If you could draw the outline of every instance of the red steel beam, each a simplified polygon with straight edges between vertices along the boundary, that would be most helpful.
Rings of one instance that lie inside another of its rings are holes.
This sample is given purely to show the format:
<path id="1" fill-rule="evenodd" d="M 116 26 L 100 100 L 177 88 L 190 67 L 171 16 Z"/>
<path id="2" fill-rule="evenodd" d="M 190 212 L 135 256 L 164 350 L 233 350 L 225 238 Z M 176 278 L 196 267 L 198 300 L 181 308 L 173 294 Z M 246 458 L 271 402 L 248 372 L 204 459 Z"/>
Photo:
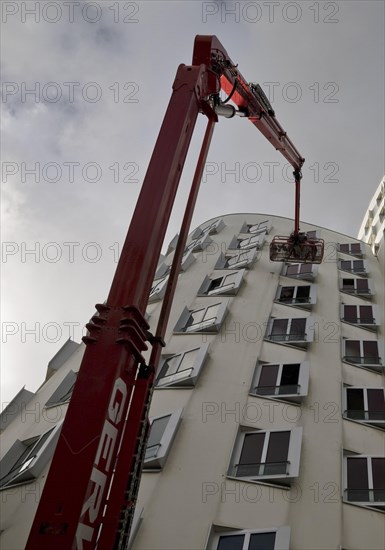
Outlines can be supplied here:
<path id="1" fill-rule="evenodd" d="M 173 93 L 163 122 L 124 245 L 106 304 L 99 307 L 100 316 L 94 316 L 87 345 L 76 384 L 25 550 L 68 550 L 72 548 L 94 548 L 99 528 L 102 522 L 102 515 L 117 449 L 119 444 L 141 352 L 146 348 L 145 344 L 147 324 L 143 318 L 168 222 L 190 142 L 203 98 L 219 89 L 218 79 L 203 65 L 196 67 L 180 65 L 173 86 Z"/>

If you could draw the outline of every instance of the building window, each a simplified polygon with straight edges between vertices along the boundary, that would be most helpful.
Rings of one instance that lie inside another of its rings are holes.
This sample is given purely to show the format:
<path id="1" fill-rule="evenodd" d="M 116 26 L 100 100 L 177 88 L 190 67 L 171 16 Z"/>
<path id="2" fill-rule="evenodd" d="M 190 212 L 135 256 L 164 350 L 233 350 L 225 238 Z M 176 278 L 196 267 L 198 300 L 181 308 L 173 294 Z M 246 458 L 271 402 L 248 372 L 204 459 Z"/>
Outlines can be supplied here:
<path id="1" fill-rule="evenodd" d="M 345 254 L 348 254 L 356 256 L 362 256 L 362 252 L 361 245 L 360 243 L 350 243 L 346 244 L 338 244 L 338 251 Z"/>
<path id="2" fill-rule="evenodd" d="M 221 302 L 199 308 L 192 310 L 185 308 L 174 329 L 174 332 L 183 332 L 187 333 L 194 332 L 218 332 L 223 321 L 228 311 L 229 298 Z"/>
<path id="3" fill-rule="evenodd" d="M 215 269 L 233 269 L 245 267 L 246 268 L 250 267 L 257 258 L 257 249 L 253 248 L 245 251 L 242 250 L 237 253 L 228 252 L 225 254 L 221 253 L 215 266 Z"/>
<path id="4" fill-rule="evenodd" d="M 267 220 L 264 221 L 256 224 L 248 225 L 247 230 L 248 233 L 258 234 L 261 233 L 269 233 L 269 232 L 271 228 L 271 223 Z"/>
<path id="5" fill-rule="evenodd" d="M 374 340 L 353 340 L 347 339 L 343 340 L 344 348 L 344 353 L 343 360 L 358 366 L 363 366 L 372 369 L 382 371 L 383 368 L 382 363 L 382 359 L 379 355 L 378 341 Z"/>
<path id="6" fill-rule="evenodd" d="M 368 279 L 350 278 L 343 278 L 341 281 L 341 288 L 340 286 L 341 291 L 346 293 L 364 297 L 371 297 L 373 293 L 371 289 L 370 283 Z"/>
<path id="7" fill-rule="evenodd" d="M 346 488 L 344 495 L 346 501 L 376 508 L 385 509 L 385 457 L 380 457 L 355 455 L 346 457 Z"/>
<path id="8" fill-rule="evenodd" d="M 348 305 L 344 304 L 341 306 L 342 310 L 341 314 L 342 316 L 342 321 L 352 324 L 358 325 L 363 327 L 375 329 L 378 324 L 376 320 L 375 311 L 374 307 L 371 305 Z"/>
<path id="9" fill-rule="evenodd" d="M 309 316 L 308 318 L 302 318 L 280 319 L 274 318 L 269 321 L 266 334 L 266 339 L 273 342 L 297 345 L 304 347 L 310 342 L 312 342 L 314 338 L 314 320 Z"/>
<path id="10" fill-rule="evenodd" d="M 210 235 L 219 233 L 225 226 L 225 224 L 222 219 L 217 219 L 204 228 L 205 229 L 197 228 L 192 234 L 192 239 L 196 239 L 200 238 L 203 234 Z"/>
<path id="11" fill-rule="evenodd" d="M 339 260 L 339 269 L 340 269 L 347 272 L 357 274 L 364 276 L 368 275 L 367 267 L 366 266 L 366 262 L 363 260 Z"/>
<path id="12" fill-rule="evenodd" d="M 265 240 L 265 233 L 260 233 L 258 234 L 254 234 L 244 238 L 240 237 L 234 236 L 229 246 L 229 250 L 234 249 L 246 250 L 252 248 L 261 248 Z"/>
<path id="13" fill-rule="evenodd" d="M 62 422 L 61 422 L 40 436 L 34 437 L 23 441 L 17 440 L 1 461 L 0 466 L 1 472 L 0 489 L 31 482 L 38 478 L 41 473 L 52 456 L 59 435 Z"/>
<path id="14" fill-rule="evenodd" d="M 226 274 L 216 277 L 211 278 L 206 276 L 198 292 L 198 296 L 201 295 L 208 295 L 208 296 L 220 294 L 221 295 L 236 295 L 239 289 L 244 277 L 245 269 Z"/>
<path id="15" fill-rule="evenodd" d="M 265 480 L 276 480 L 280 483 L 289 484 L 292 479 L 298 476 L 302 434 L 302 428 L 295 428 L 291 430 L 281 431 L 262 431 L 250 430 L 246 429 L 239 434 L 228 475 L 250 481 Z"/>
<path id="16" fill-rule="evenodd" d="M 292 305 L 301 307 L 309 309 L 312 305 L 316 303 L 316 285 L 310 285 L 296 286 L 279 286 L 278 288 L 276 301 L 283 304 L 288 305 Z"/>
<path id="17" fill-rule="evenodd" d="M 54 392 L 46 403 L 44 407 L 50 407 L 61 404 L 66 403 L 70 400 L 77 377 L 77 373 L 71 370 L 63 380 Z"/>
<path id="18" fill-rule="evenodd" d="M 385 397 L 383 388 L 370 388 L 348 387 L 344 389 L 345 406 L 344 417 L 348 419 L 360 421 L 379 427 L 385 427 Z"/>
<path id="19" fill-rule="evenodd" d="M 167 276 L 160 279 L 154 280 L 153 285 L 151 289 L 148 301 L 148 303 L 151 303 L 163 299 L 165 292 L 167 286 L 168 276 Z"/>
<path id="20" fill-rule="evenodd" d="M 257 365 L 251 391 L 252 395 L 276 397 L 296 402 L 300 402 L 303 396 L 306 396 L 308 392 L 309 374 L 310 366 L 309 362 L 304 362 L 300 363 L 289 363 L 281 364 L 259 363 Z"/>
<path id="21" fill-rule="evenodd" d="M 171 446 L 176 434 L 177 429 L 180 423 L 182 414 L 182 409 L 166 415 L 150 419 L 150 429 L 146 447 L 143 468 L 146 470 L 157 470 L 162 469 L 167 459 Z"/>
<path id="22" fill-rule="evenodd" d="M 209 343 L 200 347 L 183 352 L 178 354 L 162 356 L 159 372 L 156 383 L 156 387 L 190 387 L 194 386 L 205 361 L 207 355 Z"/>
<path id="23" fill-rule="evenodd" d="M 313 281 L 315 276 L 317 267 L 312 264 L 289 264 L 285 265 L 284 264 L 283 273 L 285 276 L 300 279 Z"/>
<path id="24" fill-rule="evenodd" d="M 238 530 L 226 528 L 226 530 L 220 527 L 216 527 L 210 538 L 210 542 L 208 546 L 208 550 L 289 550 L 290 536 L 290 527 L 284 526 L 277 529 L 259 530 Z"/>
<path id="25" fill-rule="evenodd" d="M 193 240 L 185 249 L 185 255 L 189 252 L 198 252 L 203 250 L 209 246 L 212 242 L 211 238 L 207 233 L 203 233 L 203 236 L 199 238 Z"/>

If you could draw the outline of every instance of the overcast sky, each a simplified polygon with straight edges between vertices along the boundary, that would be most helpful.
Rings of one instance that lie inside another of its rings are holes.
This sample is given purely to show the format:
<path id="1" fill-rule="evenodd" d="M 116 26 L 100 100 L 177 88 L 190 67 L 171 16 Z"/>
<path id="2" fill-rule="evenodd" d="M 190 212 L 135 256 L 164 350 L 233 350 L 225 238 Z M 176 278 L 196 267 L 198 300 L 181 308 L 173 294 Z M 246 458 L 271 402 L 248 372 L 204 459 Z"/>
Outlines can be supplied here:
<path id="1" fill-rule="evenodd" d="M 34 392 L 44 379 L 47 363 L 70 336 L 79 342 L 96 303 L 106 299 L 117 260 L 171 92 L 172 85 L 179 63 L 190 64 L 195 34 L 216 34 L 247 80 L 260 83 L 273 104 L 277 118 L 306 160 L 303 172 L 301 220 L 356 237 L 364 212 L 384 172 L 384 3 L 380 1 L 244 2 L 155 1 L 133 2 L 107 0 L 66 2 L 2 1 L 2 122 L 2 291 L 2 407 L 24 386 Z M 216 127 L 192 227 L 210 218 L 230 212 L 257 212 L 294 217 L 294 191 L 286 161 L 246 119 L 221 119 Z M 167 242 L 177 233 L 205 123 L 201 116 L 168 231 Z"/>

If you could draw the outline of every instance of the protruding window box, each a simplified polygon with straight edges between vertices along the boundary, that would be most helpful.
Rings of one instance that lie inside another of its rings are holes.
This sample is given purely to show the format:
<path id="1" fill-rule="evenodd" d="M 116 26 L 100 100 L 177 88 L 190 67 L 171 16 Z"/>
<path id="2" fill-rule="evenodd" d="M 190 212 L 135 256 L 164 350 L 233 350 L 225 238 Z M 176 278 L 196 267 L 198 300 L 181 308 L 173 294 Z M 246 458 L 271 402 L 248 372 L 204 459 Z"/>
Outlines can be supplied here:
<path id="1" fill-rule="evenodd" d="M 186 307 L 183 311 L 174 329 L 174 332 L 179 333 L 207 332 L 212 333 L 218 332 L 224 319 L 228 312 L 228 307 L 230 300 L 229 298 L 220 302 L 209 305 L 203 305 L 194 309 L 190 310 Z"/>
<path id="2" fill-rule="evenodd" d="M 384 368 L 382 359 L 379 353 L 378 342 L 375 340 L 355 340 L 345 339 L 343 342 L 343 361 L 358 366 L 364 367 L 378 372 L 382 372 Z"/>
<path id="3" fill-rule="evenodd" d="M 234 450 L 228 476 L 250 481 L 264 480 L 280 484 L 287 485 L 299 475 L 299 468 L 302 434 L 302 428 L 298 427 L 291 430 L 283 430 L 265 431 L 255 430 L 245 427 L 241 427 Z"/>
<path id="4" fill-rule="evenodd" d="M 372 286 L 372 282 L 367 279 L 353 278 L 342 278 L 340 282 L 340 291 L 344 293 L 353 295 L 364 298 L 369 299 L 374 295 L 373 287 Z"/>
<path id="5" fill-rule="evenodd" d="M 221 275 L 216 275 L 206 276 L 201 286 L 198 291 L 198 296 L 226 295 L 231 296 L 236 295 L 242 283 L 245 272 L 245 270 L 234 271 L 234 272 Z"/>
<path id="6" fill-rule="evenodd" d="M 360 422 L 382 428 L 385 428 L 385 388 L 372 388 L 346 387 L 344 390 L 344 401 L 346 409 L 343 414 L 344 418 Z"/>
<path id="7" fill-rule="evenodd" d="M 208 351 L 209 344 L 207 343 L 199 347 L 177 354 L 162 356 L 158 375 L 156 381 L 156 388 L 175 387 L 194 387 L 201 370 L 205 361 Z"/>
<path id="8" fill-rule="evenodd" d="M 314 264 L 305 263 L 303 264 L 284 264 L 282 274 L 287 277 L 304 280 L 310 281 L 314 280 L 318 271 L 318 266 Z"/>
<path id="9" fill-rule="evenodd" d="M 273 318 L 269 320 L 266 333 L 265 339 L 272 342 L 290 345 L 297 347 L 306 348 L 314 339 L 314 321 L 312 317 L 306 318 L 293 318 L 289 319 Z"/>
<path id="10" fill-rule="evenodd" d="M 297 403 L 301 402 L 308 392 L 310 366 L 309 362 L 305 361 L 301 363 L 269 364 L 261 362 L 257 364 L 250 393 L 257 396 L 274 398 Z"/>
<path id="11" fill-rule="evenodd" d="M 349 324 L 357 325 L 361 327 L 376 330 L 379 325 L 378 320 L 378 312 L 376 307 L 371 305 L 350 305 L 343 304 L 341 307 L 341 320 Z"/>
<path id="12" fill-rule="evenodd" d="M 362 257 L 363 253 L 362 248 L 360 243 L 352 243 L 342 244 L 338 243 L 337 246 L 337 251 L 341 253 L 346 254 L 352 255 L 358 257 Z"/>
<path id="13" fill-rule="evenodd" d="M 177 429 L 180 423 L 183 410 L 177 410 L 172 413 L 162 416 L 156 418 L 150 419 L 150 430 L 144 457 L 143 470 L 153 470 L 158 471 L 163 468 L 170 450 L 171 446 L 176 434 Z"/>
<path id="14" fill-rule="evenodd" d="M 350 455 L 345 457 L 345 480 L 344 501 L 363 506 L 381 510 L 385 510 L 385 487 L 384 483 L 385 477 L 385 458 L 381 456 Z"/>
<path id="15" fill-rule="evenodd" d="M 303 285 L 299 286 L 280 286 L 279 285 L 275 302 L 290 306 L 294 306 L 310 310 L 316 302 L 317 296 L 317 292 L 316 285 Z"/>
<path id="16" fill-rule="evenodd" d="M 221 253 L 215 265 L 215 269 L 229 269 L 250 268 L 254 262 L 258 257 L 258 252 L 256 248 L 245 250 L 241 250 L 236 253 L 230 250 L 225 254 Z"/>
<path id="17" fill-rule="evenodd" d="M 368 268 L 367 262 L 364 260 L 344 260 L 340 259 L 338 262 L 338 268 L 343 271 L 365 277 L 367 277 L 369 273 Z"/>

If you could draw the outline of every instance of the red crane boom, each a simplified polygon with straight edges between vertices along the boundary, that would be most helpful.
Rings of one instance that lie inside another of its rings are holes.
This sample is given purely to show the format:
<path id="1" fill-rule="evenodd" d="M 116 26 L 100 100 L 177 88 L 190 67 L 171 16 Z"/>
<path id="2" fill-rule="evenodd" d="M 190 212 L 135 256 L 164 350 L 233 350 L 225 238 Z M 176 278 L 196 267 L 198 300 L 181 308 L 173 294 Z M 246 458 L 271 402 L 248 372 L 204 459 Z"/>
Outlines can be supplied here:
<path id="1" fill-rule="evenodd" d="M 236 114 L 247 117 L 292 165 L 296 176 L 297 199 L 295 228 L 292 236 L 274 246 L 286 246 L 286 260 L 291 261 L 309 261 L 309 255 L 303 260 L 299 259 L 304 249 L 303 241 L 299 242 L 299 191 L 300 171 L 304 160 L 276 119 L 273 109 L 259 86 L 247 83 L 216 36 L 196 36 L 192 66 L 180 65 L 177 71 L 172 94 L 132 219 L 106 303 L 96 305 L 97 312 L 87 325 L 86 347 L 77 380 L 26 546 L 26 550 L 126 549 L 137 494 L 148 428 L 148 412 L 156 368 L 159 358 L 193 210 L 217 115 L 232 116 Z M 156 334 L 151 334 L 144 315 L 173 204 L 197 118 L 199 113 L 206 114 L 208 122 L 189 197 Z M 147 341 L 153 346 L 148 365 L 141 354 L 147 348 Z M 273 261 L 284 255 L 281 249 L 270 253 Z M 221 89 L 228 94 L 227 100 L 221 101 L 219 93 Z M 313 246 L 304 236 L 307 246 Z M 236 107 L 227 103 L 231 99 Z"/>

